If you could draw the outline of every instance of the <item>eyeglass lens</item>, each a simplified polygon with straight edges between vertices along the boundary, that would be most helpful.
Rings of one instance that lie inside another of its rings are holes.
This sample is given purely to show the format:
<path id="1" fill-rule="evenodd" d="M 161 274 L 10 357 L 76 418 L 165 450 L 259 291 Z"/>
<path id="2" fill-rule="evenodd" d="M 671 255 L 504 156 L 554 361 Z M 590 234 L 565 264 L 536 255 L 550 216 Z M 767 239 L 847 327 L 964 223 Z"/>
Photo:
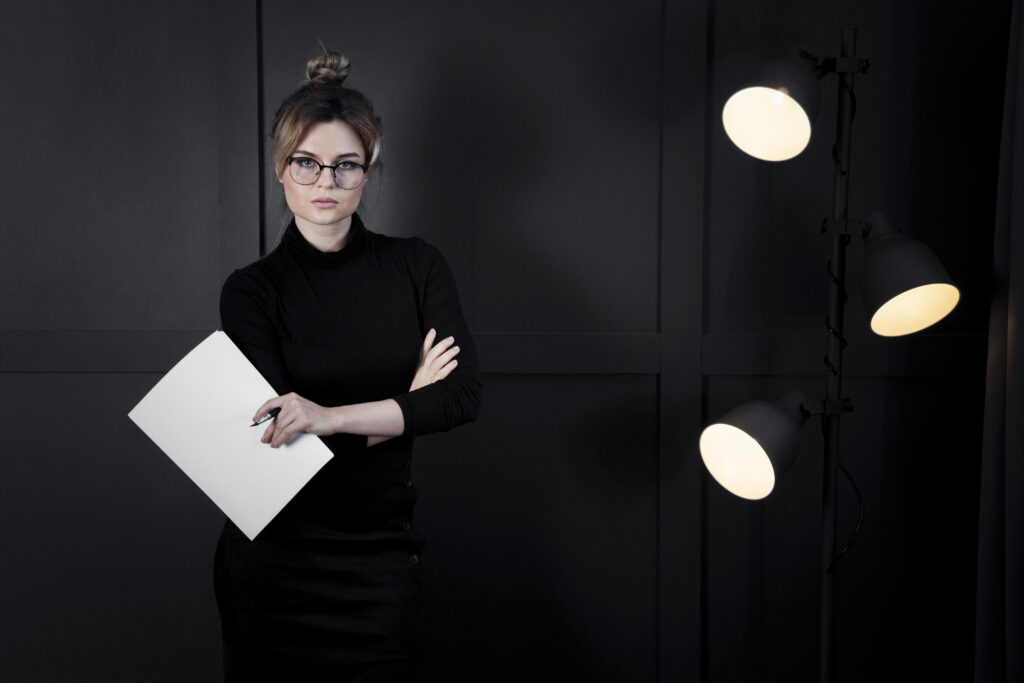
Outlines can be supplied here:
<path id="1" fill-rule="evenodd" d="M 322 169 L 331 168 L 330 166 L 322 166 L 311 159 L 305 158 L 294 158 L 290 165 L 290 172 L 293 179 L 296 183 L 307 185 L 314 183 L 318 178 Z M 363 183 L 364 172 L 361 166 L 348 162 L 342 162 L 333 168 L 334 180 L 340 188 L 350 190 L 358 187 Z"/>

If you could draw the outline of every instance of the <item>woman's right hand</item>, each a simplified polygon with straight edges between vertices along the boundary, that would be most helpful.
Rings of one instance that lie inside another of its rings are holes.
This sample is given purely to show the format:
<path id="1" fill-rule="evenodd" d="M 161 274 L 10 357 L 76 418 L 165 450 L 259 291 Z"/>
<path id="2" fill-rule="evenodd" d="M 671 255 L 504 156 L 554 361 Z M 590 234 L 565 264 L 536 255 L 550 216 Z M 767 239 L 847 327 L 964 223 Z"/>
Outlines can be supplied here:
<path id="1" fill-rule="evenodd" d="M 460 351 L 459 347 L 454 345 L 454 337 L 448 337 L 434 344 L 436 333 L 435 329 L 430 329 L 427 334 L 422 345 L 417 368 L 409 390 L 413 391 L 445 378 L 457 366 L 458 362 L 455 357 Z"/>

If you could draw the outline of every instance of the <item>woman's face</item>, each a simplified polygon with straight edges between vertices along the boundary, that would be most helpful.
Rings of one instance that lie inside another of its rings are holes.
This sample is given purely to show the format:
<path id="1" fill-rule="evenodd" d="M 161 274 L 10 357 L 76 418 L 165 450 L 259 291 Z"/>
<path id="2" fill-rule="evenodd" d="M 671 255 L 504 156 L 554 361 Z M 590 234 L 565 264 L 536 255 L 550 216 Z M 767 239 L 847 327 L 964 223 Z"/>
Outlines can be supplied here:
<path id="1" fill-rule="evenodd" d="M 352 190 L 344 190 L 335 183 L 333 174 L 330 169 L 323 169 L 313 184 L 301 185 L 293 180 L 287 163 L 278 177 L 283 186 L 287 203 L 294 216 L 297 225 L 304 233 L 311 230 L 318 233 L 347 231 L 353 214 L 358 207 L 365 183 Z M 307 157 L 320 163 L 333 165 L 345 160 L 366 164 L 365 150 L 359 137 L 351 126 L 341 121 L 316 123 L 301 141 L 291 157 Z"/>

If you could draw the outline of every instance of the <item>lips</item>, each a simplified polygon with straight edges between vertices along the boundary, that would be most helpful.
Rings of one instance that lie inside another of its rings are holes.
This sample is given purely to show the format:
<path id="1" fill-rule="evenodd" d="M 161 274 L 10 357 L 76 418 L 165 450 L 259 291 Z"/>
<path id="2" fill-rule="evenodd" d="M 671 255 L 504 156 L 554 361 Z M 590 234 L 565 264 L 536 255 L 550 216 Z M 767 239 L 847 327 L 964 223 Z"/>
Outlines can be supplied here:
<path id="1" fill-rule="evenodd" d="M 322 208 L 331 208 L 337 205 L 339 203 L 337 201 L 330 198 L 324 197 L 320 197 L 322 198 L 317 198 L 312 201 L 312 205 Z"/>

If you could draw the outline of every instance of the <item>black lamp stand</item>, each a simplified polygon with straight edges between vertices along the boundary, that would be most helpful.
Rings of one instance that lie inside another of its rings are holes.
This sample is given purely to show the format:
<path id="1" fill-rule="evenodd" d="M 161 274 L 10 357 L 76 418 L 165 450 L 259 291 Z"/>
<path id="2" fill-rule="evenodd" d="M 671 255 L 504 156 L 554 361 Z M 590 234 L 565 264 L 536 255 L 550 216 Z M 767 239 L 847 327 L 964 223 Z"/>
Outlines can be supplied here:
<path id="1" fill-rule="evenodd" d="M 854 74 L 864 70 L 864 63 L 856 58 L 856 27 L 842 28 L 840 54 L 835 63 L 835 71 L 839 79 L 836 138 L 832 152 L 835 165 L 832 220 L 823 222 L 823 230 L 832 236 L 832 254 L 828 266 L 829 287 L 828 350 L 825 358 L 826 374 L 826 396 L 822 418 L 824 445 L 820 651 L 820 682 L 829 683 L 833 680 L 833 661 L 835 614 L 835 577 L 840 429 L 841 414 L 849 409 L 849 402 L 842 398 L 842 353 L 846 342 L 843 336 L 844 326 L 846 250 L 849 243 L 848 217 L 849 166 L 854 105 L 853 88 Z"/>

